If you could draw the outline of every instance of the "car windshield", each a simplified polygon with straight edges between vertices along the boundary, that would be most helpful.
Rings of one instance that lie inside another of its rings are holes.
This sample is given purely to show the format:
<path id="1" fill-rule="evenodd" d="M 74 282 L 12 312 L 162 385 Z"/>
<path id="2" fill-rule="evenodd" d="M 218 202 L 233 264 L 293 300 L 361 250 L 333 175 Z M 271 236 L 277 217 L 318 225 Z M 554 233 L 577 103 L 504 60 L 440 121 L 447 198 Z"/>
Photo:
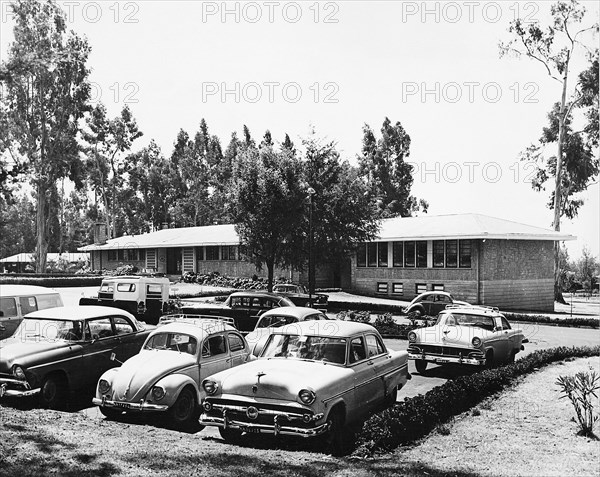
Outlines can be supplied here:
<path id="1" fill-rule="evenodd" d="M 473 314 L 451 313 L 443 313 L 445 312 L 439 314 L 437 319 L 436 324 L 443 322 L 447 325 L 455 325 L 479 327 L 490 330 L 494 329 L 494 320 L 492 316 L 477 315 Z"/>
<path id="2" fill-rule="evenodd" d="M 167 350 L 194 355 L 196 354 L 197 346 L 197 340 L 192 336 L 181 333 L 170 333 L 164 332 L 162 333 L 157 333 L 150 338 L 144 346 L 144 350 Z"/>
<path id="3" fill-rule="evenodd" d="M 276 328 L 292 323 L 297 321 L 297 319 L 293 317 L 276 315 L 278 316 L 270 315 L 272 316 L 263 316 L 260 320 L 256 326 L 256 328 L 265 328 L 269 327 Z"/>
<path id="4" fill-rule="evenodd" d="M 78 321 L 38 318 L 25 318 L 21 323 L 15 332 L 13 336 L 26 340 L 38 340 L 54 341 L 58 340 L 75 341 L 79 341 L 83 339 L 83 321 Z"/>
<path id="5" fill-rule="evenodd" d="M 329 362 L 339 364 L 344 364 L 346 360 L 346 339 L 315 336 L 303 336 L 291 334 L 275 334 L 270 337 L 261 357 L 296 359 Z"/>

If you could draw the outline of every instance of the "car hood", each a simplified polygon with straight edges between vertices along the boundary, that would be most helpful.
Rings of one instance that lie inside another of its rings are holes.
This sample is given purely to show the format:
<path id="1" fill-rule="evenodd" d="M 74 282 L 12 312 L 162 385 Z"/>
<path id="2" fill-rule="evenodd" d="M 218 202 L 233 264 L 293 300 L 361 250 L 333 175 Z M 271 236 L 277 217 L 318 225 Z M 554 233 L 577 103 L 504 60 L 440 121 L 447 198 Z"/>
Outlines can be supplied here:
<path id="1" fill-rule="evenodd" d="M 33 338 L 25 340 L 20 337 L 11 337 L 0 341 L 0 372 L 5 372 L 11 369 L 14 364 L 17 364 L 26 367 L 41 361 L 48 361 L 60 354 L 75 348 L 79 349 L 82 347 L 78 344 L 61 340 L 37 340 Z"/>
<path id="2" fill-rule="evenodd" d="M 348 381 L 352 383 L 353 371 L 349 368 L 318 362 L 276 358 L 262 358 L 214 375 L 210 378 L 220 383 L 221 394 L 231 394 L 261 398 L 266 398 L 290 401 L 296 401 L 299 391 L 303 389 L 312 389 L 318 396 L 325 397 L 324 391 L 328 390 L 327 394 L 335 394 L 334 389 L 341 383 Z"/>
<path id="3" fill-rule="evenodd" d="M 138 401 L 145 398 L 147 393 L 156 382 L 163 377 L 176 371 L 196 365 L 196 358 L 189 354 L 166 350 L 144 350 L 123 363 L 114 374 L 111 389 L 113 399 L 127 401 Z"/>

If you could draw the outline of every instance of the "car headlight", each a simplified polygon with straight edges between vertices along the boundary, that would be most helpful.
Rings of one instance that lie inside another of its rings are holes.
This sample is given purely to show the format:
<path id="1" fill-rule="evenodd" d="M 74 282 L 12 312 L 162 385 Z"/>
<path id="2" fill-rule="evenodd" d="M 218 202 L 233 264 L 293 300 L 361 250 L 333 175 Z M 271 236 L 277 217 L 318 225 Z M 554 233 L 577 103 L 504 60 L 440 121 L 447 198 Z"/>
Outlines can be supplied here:
<path id="1" fill-rule="evenodd" d="M 408 333 L 408 340 L 413 343 L 417 341 L 417 336 L 415 332 L 412 331 Z"/>
<path id="2" fill-rule="evenodd" d="M 20 380 L 26 380 L 26 376 L 24 371 L 22 367 L 18 366 L 14 366 L 13 369 L 13 374 L 15 377 L 16 378 Z"/>
<path id="3" fill-rule="evenodd" d="M 315 400 L 316 399 L 316 395 L 313 391 L 306 389 L 302 389 L 299 393 L 298 395 L 300 399 L 303 403 L 308 405 L 312 404 Z"/>
<path id="4" fill-rule="evenodd" d="M 481 346 L 481 339 L 477 337 L 474 337 L 472 340 L 472 345 L 477 348 Z"/>
<path id="5" fill-rule="evenodd" d="M 98 385 L 98 389 L 101 394 L 106 394 L 110 391 L 111 387 L 110 383 L 106 380 L 104 379 L 100 379 Z"/>
<path id="6" fill-rule="evenodd" d="M 211 380 L 205 380 L 202 385 L 203 385 L 203 388 L 208 395 L 214 395 L 217 391 L 219 387 L 217 383 L 215 381 Z"/>
<path id="7" fill-rule="evenodd" d="M 164 398 L 164 397 L 166 393 L 164 388 L 160 386 L 153 386 L 151 393 L 152 396 L 154 400 L 158 401 Z"/>

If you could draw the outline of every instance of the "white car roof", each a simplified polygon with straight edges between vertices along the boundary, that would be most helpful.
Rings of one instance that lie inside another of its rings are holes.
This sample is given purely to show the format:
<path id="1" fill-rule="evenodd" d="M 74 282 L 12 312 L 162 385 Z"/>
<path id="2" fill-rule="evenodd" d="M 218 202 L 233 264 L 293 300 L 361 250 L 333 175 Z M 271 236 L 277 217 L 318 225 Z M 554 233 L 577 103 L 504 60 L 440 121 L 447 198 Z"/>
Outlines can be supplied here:
<path id="1" fill-rule="evenodd" d="M 25 318 L 41 318 L 61 320 L 75 321 L 96 318 L 115 316 L 117 315 L 124 316 L 128 318 L 135 323 L 138 323 L 133 315 L 126 311 L 118 308 L 105 306 L 87 305 L 76 305 L 74 306 L 67 306 L 51 308 L 35 311 L 25 315 Z"/>
<path id="2" fill-rule="evenodd" d="M 56 290 L 49 288 L 40 286 L 30 285 L 23 285 L 1 284 L 0 287 L 0 296 L 6 297 L 9 296 L 37 295 L 48 294 L 59 294 Z"/>
<path id="3" fill-rule="evenodd" d="M 303 321 L 289 324 L 273 330 L 271 334 L 298 334 L 312 336 L 337 337 L 342 338 L 349 337 L 367 332 L 377 332 L 373 326 L 367 324 L 356 322 L 336 320 L 318 320 L 316 321 Z"/>

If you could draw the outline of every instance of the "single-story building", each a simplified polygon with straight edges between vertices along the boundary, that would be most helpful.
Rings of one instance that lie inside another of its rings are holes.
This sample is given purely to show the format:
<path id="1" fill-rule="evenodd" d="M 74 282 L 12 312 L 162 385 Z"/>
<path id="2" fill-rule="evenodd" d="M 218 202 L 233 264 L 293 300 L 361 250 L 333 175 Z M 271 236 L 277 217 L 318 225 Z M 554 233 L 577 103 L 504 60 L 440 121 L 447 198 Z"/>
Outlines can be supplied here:
<path id="1" fill-rule="evenodd" d="M 387 219 L 383 221 L 378 238 L 372 242 L 360 244 L 356 251 L 342 267 L 342 277 L 334 277 L 330 266 L 317 266 L 316 287 L 341 286 L 351 292 L 409 300 L 426 290 L 443 290 L 451 293 L 458 299 L 505 309 L 550 310 L 554 309 L 553 242 L 576 239 L 572 235 L 479 214 L 456 214 Z M 267 270 L 257 271 L 255 267 L 241 258 L 239 251 L 239 239 L 233 224 L 160 230 L 149 233 L 104 240 L 101 226 L 95 243 L 79 250 L 91 253 L 91 269 L 112 269 L 128 264 L 170 275 L 180 275 L 186 272 L 208 273 L 216 271 L 227 276 L 249 277 L 253 275 L 265 276 Z M 275 276 L 307 283 L 306 273 L 280 269 L 275 271 Z"/>
<path id="2" fill-rule="evenodd" d="M 65 252 L 61 253 L 47 253 L 47 269 L 51 271 L 71 271 L 80 269 L 89 265 L 90 254 L 86 252 Z M 35 269 L 35 258 L 33 253 L 19 253 L 0 260 L 0 271 L 3 273 L 18 273 L 33 272 Z"/>

